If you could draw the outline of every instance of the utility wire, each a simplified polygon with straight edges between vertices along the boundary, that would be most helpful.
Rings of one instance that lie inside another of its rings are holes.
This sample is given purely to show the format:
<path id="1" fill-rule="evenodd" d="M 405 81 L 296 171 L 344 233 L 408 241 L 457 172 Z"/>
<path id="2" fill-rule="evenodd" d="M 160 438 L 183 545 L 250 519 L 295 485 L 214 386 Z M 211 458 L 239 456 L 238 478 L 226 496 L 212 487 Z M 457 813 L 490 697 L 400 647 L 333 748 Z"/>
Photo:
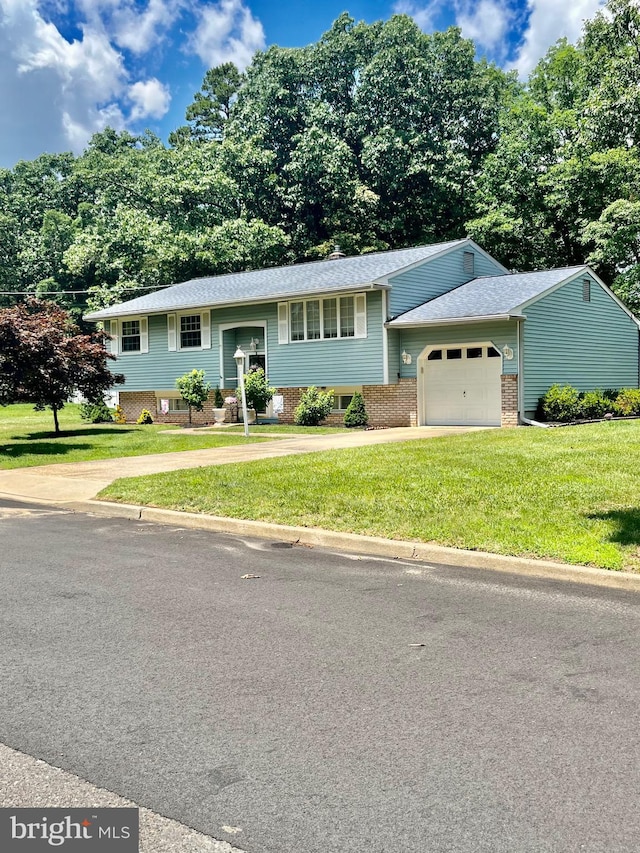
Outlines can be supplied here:
<path id="1" fill-rule="evenodd" d="M 0 291 L 0 295 L 30 295 L 34 296 L 47 295 L 74 295 L 94 292 L 94 289 L 86 290 L 67 290 L 63 291 L 59 290 L 51 291 Z M 149 290 L 157 290 L 173 286 L 174 285 L 167 284 L 165 285 L 152 286 L 130 287 L 122 288 L 122 292 L 128 291 Z"/>

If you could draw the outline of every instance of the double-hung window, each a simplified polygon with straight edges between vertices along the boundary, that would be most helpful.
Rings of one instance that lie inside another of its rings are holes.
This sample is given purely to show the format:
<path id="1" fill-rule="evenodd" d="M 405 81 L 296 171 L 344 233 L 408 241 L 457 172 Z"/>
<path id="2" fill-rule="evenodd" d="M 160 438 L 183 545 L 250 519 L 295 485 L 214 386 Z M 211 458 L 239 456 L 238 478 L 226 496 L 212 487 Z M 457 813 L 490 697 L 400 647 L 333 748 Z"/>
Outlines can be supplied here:
<path id="1" fill-rule="evenodd" d="M 121 326 L 121 352 L 139 352 L 141 348 L 140 320 L 123 320 Z"/>
<path id="2" fill-rule="evenodd" d="M 138 318 L 116 319 L 110 321 L 107 329 L 110 333 L 111 338 L 110 349 L 114 355 L 141 353 L 147 353 L 149 349 L 148 318 L 143 316 Z"/>
<path id="3" fill-rule="evenodd" d="M 201 328 L 201 315 L 198 314 L 180 316 L 180 349 L 200 348 L 202 343 Z"/>
<path id="4" fill-rule="evenodd" d="M 293 342 L 299 341 L 322 340 L 343 338 L 366 337 L 366 294 L 351 295 L 294 301 L 288 303 L 289 327 L 289 340 Z M 284 334 L 286 330 L 287 303 L 282 303 L 279 309 L 280 322 L 285 321 Z M 281 327 L 280 342 L 285 342 Z"/>
<path id="5" fill-rule="evenodd" d="M 339 301 L 340 337 L 355 337 L 355 331 L 354 296 L 348 296 L 346 297 L 341 297 Z"/>
<path id="6" fill-rule="evenodd" d="M 171 314 L 167 314 L 167 339 L 169 351 L 203 349 L 211 349 L 211 317 L 209 309 L 200 312 Z"/>

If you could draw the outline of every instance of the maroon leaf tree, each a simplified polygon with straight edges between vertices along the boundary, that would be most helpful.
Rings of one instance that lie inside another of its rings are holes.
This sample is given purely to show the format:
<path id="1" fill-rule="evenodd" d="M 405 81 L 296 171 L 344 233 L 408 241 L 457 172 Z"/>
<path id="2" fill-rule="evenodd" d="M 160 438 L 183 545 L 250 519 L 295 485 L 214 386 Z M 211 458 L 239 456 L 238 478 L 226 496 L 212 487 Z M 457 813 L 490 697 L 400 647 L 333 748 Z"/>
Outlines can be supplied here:
<path id="1" fill-rule="evenodd" d="M 33 403 L 36 410 L 41 411 L 48 407 L 53 413 L 56 434 L 60 433 L 58 413 L 77 391 L 91 402 L 98 402 L 109 388 L 124 381 L 124 376 L 109 371 L 108 360 L 116 358 L 106 350 L 107 333 L 98 330 L 88 334 L 83 333 L 66 311 L 52 302 L 29 299 L 24 303 L 8 308 L 0 309 L 0 404 L 4 405 L 15 402 Z"/>

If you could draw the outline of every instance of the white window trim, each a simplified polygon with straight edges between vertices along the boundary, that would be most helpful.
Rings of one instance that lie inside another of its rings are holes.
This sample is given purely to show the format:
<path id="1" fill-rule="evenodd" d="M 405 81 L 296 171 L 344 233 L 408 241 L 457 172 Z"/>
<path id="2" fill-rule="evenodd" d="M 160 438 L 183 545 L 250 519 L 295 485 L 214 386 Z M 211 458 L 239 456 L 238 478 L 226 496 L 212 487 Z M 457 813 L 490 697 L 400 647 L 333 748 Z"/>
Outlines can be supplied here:
<path id="1" fill-rule="evenodd" d="M 217 324 L 219 340 L 218 346 L 219 348 L 219 388 L 229 387 L 228 383 L 229 379 L 223 375 L 224 355 L 224 332 L 232 329 L 255 328 L 262 328 L 262 339 L 264 343 L 263 350 L 259 353 L 265 356 L 268 371 L 269 360 L 268 347 L 268 324 L 266 320 L 248 320 Z M 288 303 L 280 303 L 286 306 Z M 234 363 L 234 371 L 237 370 Z M 235 384 L 236 379 L 232 380 Z"/>
<path id="2" fill-rule="evenodd" d="M 346 408 L 337 408 L 335 404 L 337 404 L 341 396 L 352 396 L 356 393 L 362 394 L 362 386 L 345 386 L 343 387 L 337 387 L 333 388 L 334 398 L 334 407 L 332 410 L 333 413 L 341 414 L 346 412 Z"/>
<path id="3" fill-rule="evenodd" d="M 279 336 L 279 343 L 285 343 L 302 344 L 311 342 L 345 340 L 362 339 L 367 337 L 367 307 L 366 292 L 327 294 L 299 299 L 292 299 L 285 303 L 280 303 L 280 306 L 287 305 L 287 341 L 282 331 Z M 353 297 L 354 314 L 353 318 L 354 328 L 354 334 L 346 336 L 340 335 L 340 298 Z M 336 311 L 337 333 L 336 337 L 324 337 L 324 300 L 336 299 Z M 303 304 L 304 338 L 299 340 L 293 340 L 291 328 L 291 304 Z M 311 302 L 319 302 L 319 308 L 320 338 L 308 338 L 307 315 L 307 304 Z M 357 311 L 359 297 L 363 301 L 364 311 Z M 284 314 L 279 307 L 279 323 L 283 323 Z M 363 331 L 358 333 L 359 320 L 363 327 Z"/>
<path id="4" fill-rule="evenodd" d="M 175 313 L 175 347 L 176 351 L 185 352 L 191 352 L 211 349 L 211 315 L 209 310 L 187 310 Z M 201 342 L 200 346 L 183 347 L 181 343 L 181 318 L 186 317 L 194 317 L 196 316 L 200 317 L 200 326 Z"/>
<path id="5" fill-rule="evenodd" d="M 135 356 L 148 353 L 149 349 L 148 317 L 139 315 L 141 316 L 129 316 L 116 319 L 110 321 L 110 333 L 112 337 L 111 346 L 112 353 L 117 356 Z M 140 350 L 122 350 L 122 344 L 123 339 L 122 330 L 122 326 L 124 322 L 129 322 L 138 320 L 140 332 Z"/>

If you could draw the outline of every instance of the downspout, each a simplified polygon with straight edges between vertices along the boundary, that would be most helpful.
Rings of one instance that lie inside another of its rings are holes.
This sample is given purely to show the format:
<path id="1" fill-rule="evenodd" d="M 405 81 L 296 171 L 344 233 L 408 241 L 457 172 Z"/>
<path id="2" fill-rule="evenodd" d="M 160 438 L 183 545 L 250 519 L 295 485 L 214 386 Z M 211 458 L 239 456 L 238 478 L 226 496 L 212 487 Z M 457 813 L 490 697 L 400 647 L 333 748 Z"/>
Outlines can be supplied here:
<path id="1" fill-rule="evenodd" d="M 224 333 L 222 328 L 218 325 L 219 333 L 218 337 L 219 337 L 219 385 L 218 387 L 222 390 L 225 386 L 224 369 Z"/>
<path id="2" fill-rule="evenodd" d="M 539 422 L 525 417 L 524 412 L 524 364 L 523 341 L 523 320 L 519 318 L 517 329 L 518 365 L 518 417 L 520 424 L 544 428 L 548 428 L 548 424 Z"/>
<path id="3" fill-rule="evenodd" d="M 382 344 L 383 366 L 383 385 L 389 385 L 389 370 L 388 347 L 388 330 L 386 325 L 388 314 L 388 291 L 385 289 L 382 290 Z"/>

